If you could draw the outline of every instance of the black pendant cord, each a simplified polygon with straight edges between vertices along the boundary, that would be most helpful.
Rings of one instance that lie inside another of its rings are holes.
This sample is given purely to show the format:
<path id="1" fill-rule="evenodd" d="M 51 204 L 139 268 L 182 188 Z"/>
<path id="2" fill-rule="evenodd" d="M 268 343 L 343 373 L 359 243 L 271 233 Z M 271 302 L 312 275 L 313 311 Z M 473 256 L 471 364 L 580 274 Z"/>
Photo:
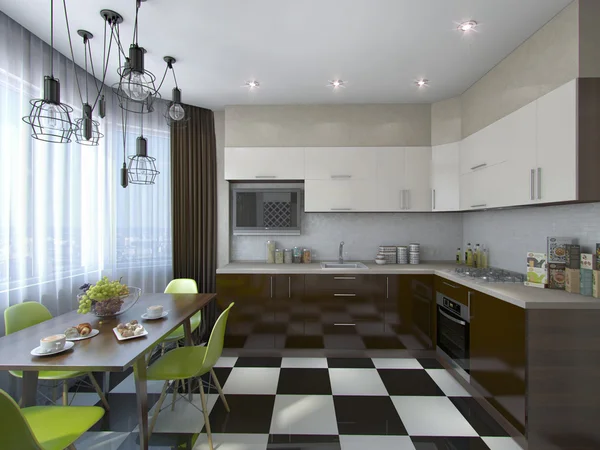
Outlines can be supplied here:
<path id="1" fill-rule="evenodd" d="M 82 104 L 84 103 L 83 98 L 76 67 L 74 54 L 71 35 L 69 22 L 67 10 L 66 0 L 63 0 L 64 13 L 65 17 L 68 38 L 71 55 L 71 58 L 73 62 L 74 68 L 74 73 L 77 87 L 80 99 Z"/>
<path id="2" fill-rule="evenodd" d="M 51 19 L 51 38 L 50 36 L 51 44 L 51 78 L 54 78 L 54 10 L 53 12 L 54 8 L 53 9 L 54 4 L 54 0 L 51 0 L 51 11 L 50 15 Z"/>
<path id="3" fill-rule="evenodd" d="M 123 57 L 127 58 L 127 55 L 124 50 L 122 44 L 120 36 L 120 26 L 117 24 L 115 27 L 116 31 L 113 35 L 113 37 L 116 41 L 118 45 L 120 53 Z M 120 63 L 118 67 L 122 67 Z"/>
<path id="4" fill-rule="evenodd" d="M 176 77 L 175 71 L 173 67 L 171 67 L 173 75 L 174 82 L 175 84 L 175 88 L 179 89 L 178 88 L 178 85 Z"/>
<path id="5" fill-rule="evenodd" d="M 169 69 L 169 65 L 167 65 L 167 66 L 164 73 L 160 83 L 156 90 L 158 92 L 159 92 L 165 80 L 167 73 Z"/>
<path id="6" fill-rule="evenodd" d="M 132 43 L 133 42 L 137 47 L 138 43 L 138 17 L 140 5 L 140 0 L 136 0 L 136 11 L 135 16 L 134 31 Z"/>
<path id="7" fill-rule="evenodd" d="M 106 24 L 105 22 L 104 39 L 104 51 L 105 59 L 102 60 L 107 64 L 103 67 L 103 71 L 102 78 L 100 87 L 98 90 L 98 94 L 91 109 L 94 110 L 96 106 L 102 95 L 104 88 L 107 74 L 108 70 L 108 64 L 110 57 L 112 46 L 113 25 L 111 25 L 111 37 L 110 41 L 108 45 L 108 51 L 106 48 Z M 94 68 L 92 55 L 91 50 L 91 46 L 88 41 L 89 52 L 90 56 L 90 64 L 92 72 L 93 78 L 97 81 Z"/>

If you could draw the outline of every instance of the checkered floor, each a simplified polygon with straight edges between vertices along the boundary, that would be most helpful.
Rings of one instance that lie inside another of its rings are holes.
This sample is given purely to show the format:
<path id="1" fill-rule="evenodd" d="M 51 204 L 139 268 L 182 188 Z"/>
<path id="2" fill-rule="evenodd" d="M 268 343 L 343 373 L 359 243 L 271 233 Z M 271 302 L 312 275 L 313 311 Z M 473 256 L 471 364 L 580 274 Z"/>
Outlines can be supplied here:
<path id="1" fill-rule="evenodd" d="M 390 358 L 374 359 L 347 358 L 272 358 L 222 357 L 214 370 L 222 385 L 231 409 L 228 415 L 214 388 L 209 393 L 208 404 L 215 448 L 221 450 L 308 449 L 447 450 L 521 450 L 507 434 L 435 359 Z M 112 389 L 109 395 L 110 413 L 75 444 L 78 449 L 113 450 L 139 449 L 135 408 L 135 394 L 132 376 L 123 379 L 111 380 Z M 150 444 L 151 449 L 208 449 L 199 394 L 193 394 L 192 404 L 179 395 L 172 412 L 170 394 L 163 405 Z M 92 392 L 79 392 L 73 399 L 73 404 L 96 404 L 99 398 Z M 150 382 L 148 387 L 150 404 L 155 405 L 163 383 Z"/>

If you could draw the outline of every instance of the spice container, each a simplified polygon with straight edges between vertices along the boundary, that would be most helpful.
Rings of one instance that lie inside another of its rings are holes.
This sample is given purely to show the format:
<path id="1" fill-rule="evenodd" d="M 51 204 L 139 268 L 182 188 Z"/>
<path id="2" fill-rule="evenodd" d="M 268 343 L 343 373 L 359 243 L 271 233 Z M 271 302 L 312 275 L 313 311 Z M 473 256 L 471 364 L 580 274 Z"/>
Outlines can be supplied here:
<path id="1" fill-rule="evenodd" d="M 276 245 L 275 241 L 270 241 L 270 240 L 266 242 L 266 262 L 270 264 L 276 263 L 275 262 L 275 255 Z"/>
<path id="2" fill-rule="evenodd" d="M 284 255 L 281 249 L 276 249 L 275 252 L 275 263 L 278 264 L 283 264 L 284 262 Z"/>
<path id="3" fill-rule="evenodd" d="M 311 262 L 311 250 L 306 248 L 303 250 L 302 262 L 308 264 L 312 263 Z"/>
<path id="4" fill-rule="evenodd" d="M 293 263 L 301 263 L 302 261 L 302 250 L 298 247 L 294 247 L 293 250 Z"/>
<path id="5" fill-rule="evenodd" d="M 287 264 L 291 264 L 293 263 L 293 259 L 292 250 L 290 249 L 284 249 L 284 263 Z"/>

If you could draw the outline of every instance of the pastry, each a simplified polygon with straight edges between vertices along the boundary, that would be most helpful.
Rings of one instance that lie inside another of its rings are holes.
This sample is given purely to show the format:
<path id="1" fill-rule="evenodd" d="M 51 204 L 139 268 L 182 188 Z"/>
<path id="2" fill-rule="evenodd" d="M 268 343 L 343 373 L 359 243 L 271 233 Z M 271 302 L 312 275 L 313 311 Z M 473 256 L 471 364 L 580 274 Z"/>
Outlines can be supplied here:
<path id="1" fill-rule="evenodd" d="M 138 323 L 138 321 L 134 319 L 135 320 L 133 320 L 130 322 L 128 323 L 131 325 L 137 325 Z"/>
<path id="2" fill-rule="evenodd" d="M 137 326 L 133 332 L 135 336 L 139 336 L 140 335 L 144 332 L 144 328 L 141 326 Z"/>
<path id="3" fill-rule="evenodd" d="M 125 330 L 121 332 L 121 336 L 124 337 L 130 337 L 134 335 L 133 331 L 127 330 Z"/>
<path id="4" fill-rule="evenodd" d="M 80 337 L 80 334 L 77 328 L 75 327 L 68 327 L 64 332 L 65 335 L 67 339 L 71 339 Z"/>
<path id="5" fill-rule="evenodd" d="M 82 323 L 77 326 L 77 331 L 79 332 L 80 336 L 86 336 L 90 334 L 92 330 L 92 326 L 88 323 Z"/>
<path id="6" fill-rule="evenodd" d="M 126 328 L 126 325 L 122 323 L 119 323 L 116 328 L 117 328 L 117 330 L 121 331 Z"/>

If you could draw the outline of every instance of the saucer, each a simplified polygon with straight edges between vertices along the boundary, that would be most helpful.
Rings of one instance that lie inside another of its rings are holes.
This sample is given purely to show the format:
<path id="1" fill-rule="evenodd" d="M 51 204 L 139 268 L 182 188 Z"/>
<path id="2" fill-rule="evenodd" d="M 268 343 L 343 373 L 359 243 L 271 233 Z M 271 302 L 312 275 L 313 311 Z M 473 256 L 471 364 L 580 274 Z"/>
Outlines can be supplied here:
<path id="1" fill-rule="evenodd" d="M 41 351 L 41 347 L 39 346 L 33 349 L 30 353 L 31 355 L 36 356 L 48 356 L 57 354 L 69 350 L 75 346 L 74 342 L 68 341 L 67 341 L 62 349 L 49 352 L 43 352 Z"/>
<path id="2" fill-rule="evenodd" d="M 154 317 L 150 317 L 145 313 L 141 315 L 141 318 L 145 320 L 155 320 L 163 318 L 167 316 L 169 311 L 163 311 L 163 312 L 160 316 Z"/>
<path id="3" fill-rule="evenodd" d="M 99 330 L 97 329 L 92 329 L 92 330 L 89 334 L 85 336 L 81 336 L 73 338 L 67 338 L 67 341 L 78 341 L 88 339 L 93 337 L 99 334 Z"/>

